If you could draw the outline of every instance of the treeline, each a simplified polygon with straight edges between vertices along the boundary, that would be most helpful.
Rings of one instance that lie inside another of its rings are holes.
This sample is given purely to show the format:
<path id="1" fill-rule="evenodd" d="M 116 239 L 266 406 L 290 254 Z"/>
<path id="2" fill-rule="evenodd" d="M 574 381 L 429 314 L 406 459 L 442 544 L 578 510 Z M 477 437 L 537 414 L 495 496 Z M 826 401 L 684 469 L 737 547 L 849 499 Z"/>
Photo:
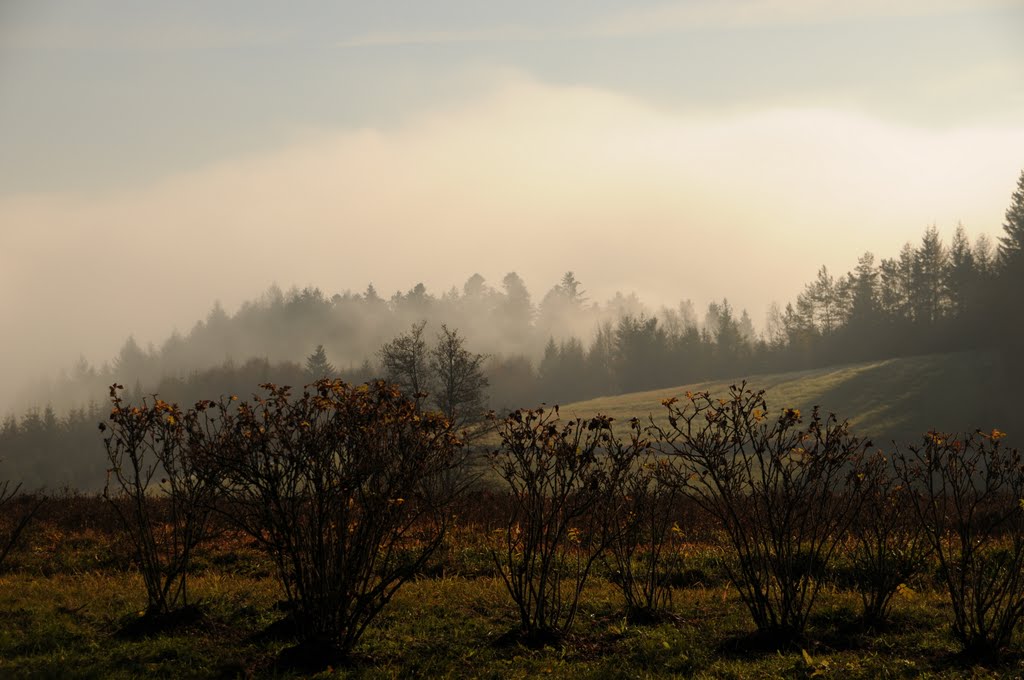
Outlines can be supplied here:
<path id="1" fill-rule="evenodd" d="M 459 288 L 435 296 L 421 284 L 384 299 L 371 284 L 363 293 L 344 292 L 329 297 L 314 287 L 285 293 L 275 286 L 230 316 L 219 304 L 186 335 L 174 333 L 159 347 L 142 347 L 130 337 L 113 360 L 98 369 L 82 359 L 71 372 L 41 392 L 38 402 L 54 406 L 5 420 L 0 459 L 52 459 L 49 471 L 69 468 L 63 458 L 76 456 L 75 440 L 54 434 L 82 417 L 83 408 L 115 382 L 127 385 L 131 396 L 159 393 L 163 398 L 185 404 L 212 394 L 246 394 L 258 383 L 301 385 L 325 376 L 308 365 L 316 347 L 323 346 L 321 361 L 333 368 L 328 375 L 357 383 L 385 375 L 379 351 L 387 343 L 425 320 L 428 335 L 437 335 L 443 326 L 457 330 L 473 351 L 487 354 L 481 366 L 488 385 L 489 406 L 499 411 L 543 402 L 552 403 L 716 379 L 942 351 L 996 348 L 1005 359 L 1007 376 L 1021 376 L 1021 292 L 1024 286 L 1024 176 L 1022 172 L 997 244 L 982 235 L 972 242 L 961 225 L 947 243 L 935 227 L 927 228 L 918 244 L 907 243 L 897 255 L 879 260 L 870 252 L 862 255 L 853 271 L 836 276 L 823 267 L 790 304 L 771 306 L 760 334 L 745 310 L 737 312 L 726 299 L 710 303 L 701 316 L 689 300 L 653 312 L 634 295 L 618 295 L 603 304 L 590 300 L 574 272 L 568 272 L 536 304 L 521 276 L 509 272 L 495 288 L 476 273 Z M 26 481 L 71 481 L 48 471 L 44 477 L 27 476 Z"/>
<path id="2" fill-rule="evenodd" d="M 362 294 L 349 291 L 329 296 L 317 288 L 293 289 L 285 293 L 274 285 L 257 300 L 246 302 L 231 316 L 218 304 L 186 334 L 174 333 L 159 346 L 142 347 L 130 336 L 113 359 L 98 368 L 83 359 L 53 383 L 36 389 L 36 404 L 52 403 L 58 410 L 96 398 L 114 381 L 150 392 L 158 387 L 179 385 L 196 394 L 210 394 L 210 390 L 197 385 L 245 373 L 240 384 L 251 385 L 250 376 L 267 369 L 276 376 L 291 374 L 321 344 L 338 375 L 348 378 L 377 375 L 380 369 L 378 352 L 384 344 L 425 320 L 432 335 L 443 325 L 456 330 L 478 351 L 487 353 L 497 365 L 507 361 L 515 367 L 525 357 L 532 373 L 549 338 L 589 337 L 600 324 L 625 316 L 639 316 L 651 314 L 635 295 L 618 295 L 603 304 L 590 301 L 572 272 L 567 273 L 536 303 L 522 278 L 513 272 L 506 275 L 496 288 L 475 273 L 461 286 L 440 294 L 429 293 L 423 283 L 384 299 L 371 284 Z M 496 373 L 509 368 L 495 366 Z M 254 358 L 265 364 L 251 364 Z"/>
<path id="3" fill-rule="evenodd" d="M 59 416 L 52 407 L 28 410 L 20 418 L 10 415 L 0 421 L 0 465 L 3 471 L 0 478 L 16 480 L 27 491 L 47 485 L 51 490 L 63 485 L 71 485 L 94 491 L 102 486 L 106 468 L 102 459 L 96 456 L 98 441 L 97 424 L 109 415 L 109 407 L 94 401 L 84 408 L 74 408 Z"/>
<path id="4" fill-rule="evenodd" d="M 618 295 L 604 304 L 590 302 L 571 271 L 535 305 L 522 279 L 510 272 L 497 290 L 475 274 L 463 286 L 436 297 L 420 284 L 385 301 L 373 290 L 328 296 L 313 287 L 284 293 L 275 287 L 229 316 L 219 304 L 186 335 L 173 334 L 160 348 L 143 348 L 130 337 L 112 362 L 98 369 L 83 360 L 40 401 L 60 405 L 88 402 L 114 382 L 185 402 L 213 393 L 241 392 L 262 381 L 299 385 L 321 376 L 304 373 L 306 358 L 321 344 L 336 376 L 356 383 L 382 375 L 379 348 L 420 321 L 427 321 L 427 334 L 438 333 L 442 324 L 459 330 L 474 350 L 485 353 L 492 405 L 501 410 L 539 401 L 558 402 L 748 374 L 817 367 L 869 359 L 994 346 L 990 322 L 994 315 L 1005 254 L 983 235 L 972 244 L 960 225 L 947 246 L 936 228 L 928 228 L 917 246 L 907 243 L 896 257 L 879 260 L 865 252 L 852 272 L 836 276 L 823 267 L 790 304 L 771 306 L 760 333 L 746 310 L 735 310 L 727 299 L 710 303 L 700 316 L 690 300 L 653 312 L 634 296 Z"/>

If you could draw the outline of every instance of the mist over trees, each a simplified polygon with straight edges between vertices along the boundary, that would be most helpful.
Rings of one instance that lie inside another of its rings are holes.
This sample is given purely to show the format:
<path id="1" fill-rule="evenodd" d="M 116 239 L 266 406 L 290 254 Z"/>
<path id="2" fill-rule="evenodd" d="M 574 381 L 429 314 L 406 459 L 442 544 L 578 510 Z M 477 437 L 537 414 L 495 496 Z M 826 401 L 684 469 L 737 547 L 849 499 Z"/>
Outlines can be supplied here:
<path id="1" fill-rule="evenodd" d="M 283 291 L 275 285 L 230 315 L 219 303 L 186 334 L 174 333 L 159 346 L 142 347 L 130 336 L 113 360 L 97 368 L 82 359 L 57 382 L 39 390 L 36 403 L 48 405 L 4 418 L 0 427 L 0 457 L 15 462 L 29 484 L 91 477 L 102 472 L 76 460 L 96 444 L 90 430 L 101 416 L 97 403 L 114 381 L 126 386 L 129 401 L 157 392 L 164 400 L 185 403 L 222 394 L 248 395 L 261 383 L 301 386 L 322 377 L 339 377 L 355 384 L 385 376 L 409 391 L 429 394 L 431 406 L 459 418 L 486 405 L 500 412 L 542 402 L 555 403 L 708 380 L 934 352 L 993 350 L 1004 359 L 1006 384 L 1024 376 L 1020 347 L 1024 282 L 1024 176 L 1022 172 L 997 244 L 984 235 L 971 239 L 962 224 L 945 237 L 935 226 L 927 227 L 919 240 L 884 258 L 864 252 L 851 272 L 839 273 L 823 268 L 785 305 L 771 304 L 759 332 L 748 314 L 721 298 L 698 311 L 690 300 L 654 311 L 634 295 L 617 294 L 604 303 L 590 299 L 584 284 L 570 270 L 537 301 L 520 275 L 510 271 L 495 286 L 475 273 L 460 287 L 435 294 L 420 283 L 384 298 L 371 283 L 360 294 L 349 291 L 329 296 L 315 287 Z M 483 391 L 484 400 L 456 413 L 457 392 L 470 384 Z"/>

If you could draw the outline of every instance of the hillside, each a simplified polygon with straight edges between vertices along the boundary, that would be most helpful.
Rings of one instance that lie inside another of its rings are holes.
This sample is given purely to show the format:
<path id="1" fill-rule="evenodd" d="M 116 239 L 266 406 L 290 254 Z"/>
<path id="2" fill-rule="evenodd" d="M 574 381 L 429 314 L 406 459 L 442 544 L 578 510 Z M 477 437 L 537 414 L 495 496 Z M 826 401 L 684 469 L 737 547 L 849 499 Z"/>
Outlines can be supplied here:
<path id="1" fill-rule="evenodd" d="M 870 437 L 880 446 L 891 440 L 914 441 L 927 430 L 959 431 L 997 427 L 1010 432 L 1012 442 L 1020 441 L 1012 422 L 1007 421 L 1012 411 L 1005 405 L 999 358 L 991 353 L 962 352 L 899 358 L 794 372 L 748 376 L 749 388 L 766 390 L 766 401 L 771 410 L 792 407 L 807 413 L 815 406 L 849 420 L 855 432 Z M 661 400 L 690 391 L 708 391 L 715 395 L 725 395 L 730 385 L 742 380 L 737 378 L 592 399 L 562 406 L 563 415 L 605 413 L 623 422 L 635 416 L 645 419 L 650 414 L 661 420 Z"/>

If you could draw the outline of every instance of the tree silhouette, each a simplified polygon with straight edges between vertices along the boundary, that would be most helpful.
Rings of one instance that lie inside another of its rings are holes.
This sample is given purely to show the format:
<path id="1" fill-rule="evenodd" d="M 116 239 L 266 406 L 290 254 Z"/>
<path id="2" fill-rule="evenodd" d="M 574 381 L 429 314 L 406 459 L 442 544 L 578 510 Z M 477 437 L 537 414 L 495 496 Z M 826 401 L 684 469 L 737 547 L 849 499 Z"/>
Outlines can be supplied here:
<path id="1" fill-rule="evenodd" d="M 914 261 L 914 282 L 913 289 L 914 293 L 915 319 L 920 324 L 933 325 L 940 320 L 945 311 L 947 298 L 946 281 L 949 264 L 948 255 L 935 226 L 931 226 L 925 231 L 920 248 L 916 251 Z"/>
<path id="2" fill-rule="evenodd" d="M 310 379 L 314 381 L 325 378 L 333 378 L 336 374 L 336 369 L 328 360 L 324 348 L 322 344 L 318 344 L 314 352 L 306 358 L 305 369 Z"/>
<path id="3" fill-rule="evenodd" d="M 1022 171 L 1017 184 L 1017 188 L 1011 196 L 1011 204 L 1006 213 L 1006 221 L 1003 225 L 1004 234 L 999 237 L 999 259 L 1003 268 L 1019 268 L 1024 252 L 1024 171 Z"/>
<path id="4" fill-rule="evenodd" d="M 387 380 L 399 386 L 408 396 L 418 399 L 429 391 L 429 369 L 426 342 L 423 337 L 426 321 L 421 321 L 413 324 L 408 332 L 400 335 L 383 346 L 378 352 Z"/>
<path id="5" fill-rule="evenodd" d="M 445 415 L 456 431 L 482 421 L 485 415 L 486 391 L 488 381 L 481 368 L 486 355 L 472 353 L 465 348 L 465 339 L 455 330 L 442 325 L 436 344 L 429 352 L 429 365 L 435 387 L 433 401 L 439 411 Z"/>
<path id="6" fill-rule="evenodd" d="M 1004 233 L 999 239 L 997 283 L 993 318 L 997 319 L 998 331 L 997 342 L 1008 368 L 1008 377 L 1018 381 L 1024 377 L 1024 356 L 1020 350 L 1020 338 L 1024 328 L 1024 300 L 1020 294 L 1024 286 L 1024 172 L 1022 172 L 1006 213 L 1006 221 L 1003 226 Z M 1015 397 L 1016 403 L 1021 404 L 1024 400 L 1019 395 Z"/>

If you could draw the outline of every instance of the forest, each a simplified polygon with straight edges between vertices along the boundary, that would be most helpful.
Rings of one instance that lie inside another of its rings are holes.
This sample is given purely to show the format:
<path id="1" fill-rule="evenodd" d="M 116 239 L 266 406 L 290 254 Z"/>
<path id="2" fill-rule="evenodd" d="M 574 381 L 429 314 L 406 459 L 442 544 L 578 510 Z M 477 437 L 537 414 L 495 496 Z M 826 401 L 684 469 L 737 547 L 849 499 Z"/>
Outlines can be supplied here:
<path id="1" fill-rule="evenodd" d="M 125 384 L 136 401 L 147 394 L 182 404 L 226 394 L 246 396 L 263 382 L 301 386 L 321 377 L 338 377 L 354 384 L 389 375 L 382 363 L 381 348 L 416 327 L 430 343 L 450 328 L 480 360 L 486 406 L 499 412 L 540 403 L 563 404 L 584 399 L 712 380 L 938 352 L 981 350 L 995 352 L 1003 364 L 992 387 L 994 418 L 1005 424 L 1020 401 L 1012 381 L 1022 375 L 1020 293 L 1024 286 L 1024 173 L 1007 209 L 1003 232 L 995 244 L 984 234 L 972 241 L 961 224 L 947 241 L 935 226 L 926 228 L 918 244 L 906 243 L 899 253 L 881 259 L 864 252 L 853 271 L 833 274 L 823 267 L 785 307 L 773 303 L 759 332 L 745 310 L 736 311 L 726 299 L 709 303 L 701 315 L 690 300 L 652 311 L 634 295 L 618 295 L 603 303 L 589 299 L 583 285 L 570 270 L 536 302 L 521 277 L 510 271 L 496 288 L 474 274 L 459 288 L 433 295 L 421 284 L 384 298 L 370 284 L 363 293 L 346 292 L 328 296 L 315 287 L 285 292 L 274 286 L 230 315 L 218 304 L 185 335 L 174 333 L 158 347 L 142 347 L 130 336 L 115 357 L 97 368 L 83 359 L 53 383 L 38 385 L 36 400 L 21 413 L 8 413 L 0 425 L 0 463 L 9 475 L 35 486 L 97 488 L 102 481 L 103 467 L 81 452 L 95 447 L 95 424 L 104 417 L 103 396 L 111 383 Z"/>

